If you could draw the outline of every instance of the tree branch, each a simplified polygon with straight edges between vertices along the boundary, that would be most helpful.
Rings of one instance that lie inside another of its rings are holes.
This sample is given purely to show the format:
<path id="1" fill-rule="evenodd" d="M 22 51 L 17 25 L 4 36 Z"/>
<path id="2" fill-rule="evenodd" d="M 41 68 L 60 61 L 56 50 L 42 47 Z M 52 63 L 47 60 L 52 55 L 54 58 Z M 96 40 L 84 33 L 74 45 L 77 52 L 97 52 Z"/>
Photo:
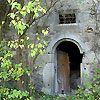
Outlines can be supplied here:
<path id="1" fill-rule="evenodd" d="M 23 35 L 20 36 L 21 39 L 25 34 L 26 32 L 32 24 L 32 23 L 41 18 L 45 16 L 48 12 L 48 10 L 49 12 L 51 8 L 55 6 L 54 5 L 60 0 L 56 0 L 53 5 L 52 5 L 48 8 L 46 13 L 45 13 L 41 16 L 36 19 L 32 19 L 34 20 L 28 22 L 27 24 L 30 26 L 28 28 L 27 25 L 23 32 Z M 33 14 L 34 16 L 34 13 Z"/>

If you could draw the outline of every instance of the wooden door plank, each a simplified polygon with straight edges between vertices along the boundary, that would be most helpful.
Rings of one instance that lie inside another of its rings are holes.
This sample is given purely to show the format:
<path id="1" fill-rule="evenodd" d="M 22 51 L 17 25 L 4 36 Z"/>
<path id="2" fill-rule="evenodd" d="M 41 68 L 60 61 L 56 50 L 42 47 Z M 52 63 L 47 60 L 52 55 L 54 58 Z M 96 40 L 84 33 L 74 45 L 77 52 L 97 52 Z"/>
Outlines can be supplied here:
<path id="1" fill-rule="evenodd" d="M 59 71 L 58 75 L 59 73 L 58 80 L 58 92 L 61 93 L 62 93 L 62 89 L 64 93 L 69 93 L 70 92 L 70 88 L 69 77 L 69 58 L 67 53 L 59 50 L 58 53 L 58 61 Z"/>

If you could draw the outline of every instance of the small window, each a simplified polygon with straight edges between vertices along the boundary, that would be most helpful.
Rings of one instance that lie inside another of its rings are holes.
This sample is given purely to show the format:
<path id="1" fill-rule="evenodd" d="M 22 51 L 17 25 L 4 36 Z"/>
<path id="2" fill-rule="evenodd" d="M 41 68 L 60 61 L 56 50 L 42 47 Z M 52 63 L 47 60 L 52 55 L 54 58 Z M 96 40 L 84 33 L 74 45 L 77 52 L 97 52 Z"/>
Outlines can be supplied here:
<path id="1" fill-rule="evenodd" d="M 76 23 L 76 18 L 75 14 L 59 14 L 59 24 L 67 24 Z"/>

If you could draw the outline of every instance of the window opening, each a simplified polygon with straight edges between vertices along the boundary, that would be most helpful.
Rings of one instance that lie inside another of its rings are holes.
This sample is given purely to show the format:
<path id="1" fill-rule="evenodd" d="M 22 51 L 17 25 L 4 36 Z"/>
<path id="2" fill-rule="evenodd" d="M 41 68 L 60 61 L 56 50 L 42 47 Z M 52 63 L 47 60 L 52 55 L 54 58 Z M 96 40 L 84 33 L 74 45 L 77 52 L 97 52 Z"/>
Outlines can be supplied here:
<path id="1" fill-rule="evenodd" d="M 76 23 L 76 18 L 75 13 L 73 14 L 59 14 L 59 24 L 67 24 Z"/>

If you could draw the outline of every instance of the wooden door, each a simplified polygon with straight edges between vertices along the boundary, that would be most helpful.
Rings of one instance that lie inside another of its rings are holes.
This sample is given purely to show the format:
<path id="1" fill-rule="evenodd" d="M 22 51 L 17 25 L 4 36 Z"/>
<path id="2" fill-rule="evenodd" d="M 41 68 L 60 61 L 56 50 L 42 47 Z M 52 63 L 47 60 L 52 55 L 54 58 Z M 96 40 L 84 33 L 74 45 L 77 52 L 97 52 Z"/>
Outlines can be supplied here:
<path id="1" fill-rule="evenodd" d="M 69 75 L 69 58 L 67 53 L 62 51 L 58 50 L 58 79 L 57 77 L 58 85 L 58 93 L 61 94 L 66 94 L 70 92 L 70 88 Z"/>

